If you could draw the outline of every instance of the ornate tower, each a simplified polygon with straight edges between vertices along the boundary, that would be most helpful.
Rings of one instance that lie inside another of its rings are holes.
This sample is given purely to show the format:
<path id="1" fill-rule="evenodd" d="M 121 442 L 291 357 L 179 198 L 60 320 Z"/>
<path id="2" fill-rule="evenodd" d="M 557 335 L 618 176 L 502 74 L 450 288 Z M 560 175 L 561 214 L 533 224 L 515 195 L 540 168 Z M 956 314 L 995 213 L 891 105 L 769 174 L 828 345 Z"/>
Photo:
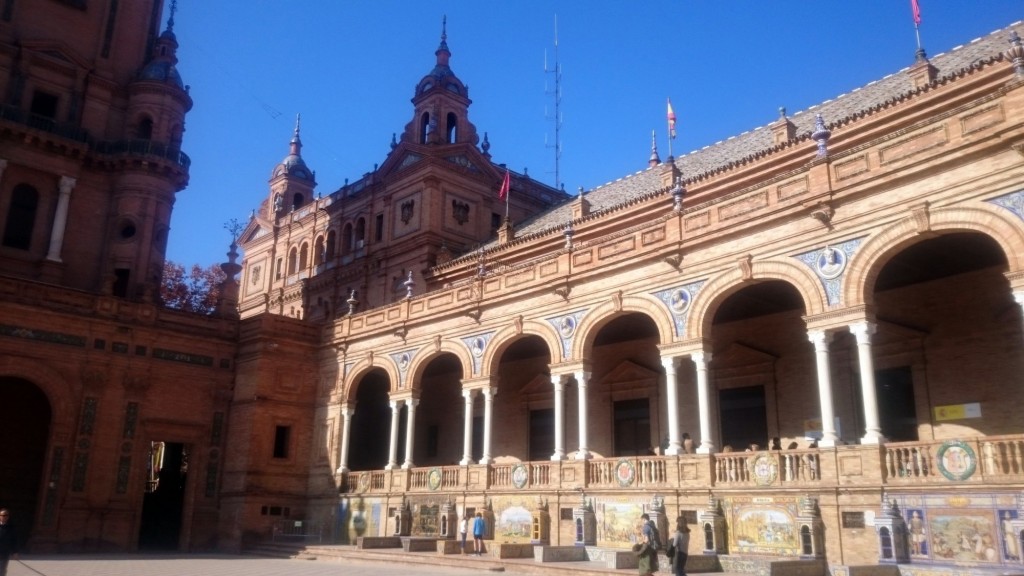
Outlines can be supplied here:
<path id="1" fill-rule="evenodd" d="M 402 136 L 402 142 L 421 144 L 465 144 L 476 145 L 479 140 L 475 126 L 468 120 L 468 108 L 471 103 L 468 88 L 454 73 L 449 66 L 451 54 L 447 46 L 446 17 L 443 21 L 440 45 L 435 52 L 436 66 L 425 76 L 417 84 L 412 102 L 414 106 L 413 120 L 407 125 Z"/>

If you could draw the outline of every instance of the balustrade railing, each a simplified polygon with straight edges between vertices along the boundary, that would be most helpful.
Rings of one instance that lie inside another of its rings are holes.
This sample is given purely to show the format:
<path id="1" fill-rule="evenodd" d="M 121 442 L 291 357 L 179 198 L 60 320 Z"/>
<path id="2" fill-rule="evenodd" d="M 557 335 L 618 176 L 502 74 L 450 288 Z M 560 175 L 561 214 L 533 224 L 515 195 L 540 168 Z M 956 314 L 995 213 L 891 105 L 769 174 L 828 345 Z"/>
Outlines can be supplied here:
<path id="1" fill-rule="evenodd" d="M 668 456 L 639 456 L 585 460 L 522 462 L 354 472 L 346 480 L 347 491 L 379 493 L 465 489 L 517 490 L 529 488 L 550 490 L 656 488 L 671 487 L 677 484 L 748 488 L 778 486 L 791 487 L 875 483 L 882 485 L 940 484 L 955 481 L 1006 483 L 1024 482 L 1024 434 L 975 438 L 844 446 L 830 448 Z"/>

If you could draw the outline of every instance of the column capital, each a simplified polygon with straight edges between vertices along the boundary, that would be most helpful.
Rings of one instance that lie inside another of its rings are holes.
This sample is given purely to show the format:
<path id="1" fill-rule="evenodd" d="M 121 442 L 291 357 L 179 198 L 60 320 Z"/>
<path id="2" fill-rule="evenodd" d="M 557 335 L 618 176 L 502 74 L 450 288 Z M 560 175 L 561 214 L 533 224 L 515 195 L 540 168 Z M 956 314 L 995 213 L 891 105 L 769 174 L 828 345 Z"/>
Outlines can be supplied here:
<path id="1" fill-rule="evenodd" d="M 817 330 L 809 330 L 808 335 L 809 341 L 813 343 L 817 349 L 827 346 L 832 340 L 834 335 L 831 331 L 815 329 Z"/>
<path id="2" fill-rule="evenodd" d="M 474 398 L 479 389 L 473 388 L 462 388 L 462 397 L 468 401 Z"/>
<path id="3" fill-rule="evenodd" d="M 695 352 L 691 354 L 691 358 L 694 363 L 700 365 L 705 365 L 711 362 L 713 355 L 710 351 L 706 352 L 702 351 L 703 352 Z"/>
<path id="4" fill-rule="evenodd" d="M 870 343 L 872 334 L 873 336 L 877 331 L 877 324 L 866 321 L 850 323 L 849 328 L 850 332 L 856 337 L 858 344 Z"/>
<path id="5" fill-rule="evenodd" d="M 666 371 L 670 370 L 674 370 L 678 368 L 682 359 L 682 356 L 668 355 L 662 355 L 660 359 L 662 365 Z"/>
<path id="6" fill-rule="evenodd" d="M 481 388 L 480 390 L 484 397 L 486 401 L 491 399 L 498 394 L 498 386 L 490 386 L 489 387 Z"/>
<path id="7" fill-rule="evenodd" d="M 76 185 L 77 183 L 77 179 L 71 177 L 65 176 L 61 176 L 59 183 L 59 189 L 62 194 L 69 194 Z"/>
<path id="8" fill-rule="evenodd" d="M 1016 301 L 1018 305 L 1024 306 L 1024 290 L 1018 290 L 1013 292 L 1013 297 L 1015 301 Z"/>
<path id="9" fill-rule="evenodd" d="M 354 406 L 350 406 L 344 403 L 341 407 L 341 413 L 343 417 L 347 419 L 351 417 L 354 413 Z"/>

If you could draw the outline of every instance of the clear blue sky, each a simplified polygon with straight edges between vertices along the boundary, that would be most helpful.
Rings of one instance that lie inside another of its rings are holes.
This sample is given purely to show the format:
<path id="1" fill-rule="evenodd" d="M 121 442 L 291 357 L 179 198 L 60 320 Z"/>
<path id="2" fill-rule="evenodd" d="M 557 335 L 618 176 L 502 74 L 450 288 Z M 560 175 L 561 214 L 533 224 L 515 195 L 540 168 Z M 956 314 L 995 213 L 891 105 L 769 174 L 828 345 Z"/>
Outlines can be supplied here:
<path id="1" fill-rule="evenodd" d="M 554 184 L 554 76 L 543 69 L 553 67 L 556 14 L 562 81 L 560 177 L 567 191 L 593 188 L 646 168 L 654 129 L 662 159 L 667 158 L 666 98 L 671 98 L 679 122 L 673 150 L 676 156 L 775 121 L 780 105 L 792 114 L 912 65 L 916 44 L 910 0 L 730 0 L 566 1 L 244 0 L 179 0 L 174 29 L 179 43 L 179 70 L 196 104 L 187 117 L 183 148 L 192 160 L 190 185 L 177 196 L 167 257 L 179 263 L 207 265 L 224 261 L 230 237 L 222 225 L 233 217 L 243 222 L 267 195 L 270 172 L 286 155 L 297 113 L 302 115 L 303 157 L 317 175 L 319 193 L 326 195 L 385 161 L 392 133 L 401 133 L 411 116 L 414 85 L 432 68 L 445 14 L 452 69 L 470 89 L 470 120 L 490 137 L 492 158 L 549 184 Z M 1024 18 L 1022 0 L 921 0 L 921 42 L 931 57 Z"/>

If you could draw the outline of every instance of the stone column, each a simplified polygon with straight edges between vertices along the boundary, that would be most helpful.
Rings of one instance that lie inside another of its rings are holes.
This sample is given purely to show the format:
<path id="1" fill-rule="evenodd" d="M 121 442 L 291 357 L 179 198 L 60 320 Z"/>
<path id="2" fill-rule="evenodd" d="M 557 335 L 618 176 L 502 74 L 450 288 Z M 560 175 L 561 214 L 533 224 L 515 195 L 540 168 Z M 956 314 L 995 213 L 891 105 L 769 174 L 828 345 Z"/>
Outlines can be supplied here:
<path id="1" fill-rule="evenodd" d="M 71 192 L 76 184 L 76 179 L 65 176 L 60 178 L 58 203 L 55 212 L 48 253 L 46 257 L 49 261 L 61 262 L 61 252 L 66 226 Z"/>
<path id="2" fill-rule="evenodd" d="M 691 355 L 696 368 L 696 374 L 698 394 L 698 402 L 701 436 L 701 443 L 696 452 L 700 454 L 709 454 L 715 452 L 715 446 L 712 438 L 711 421 L 707 367 L 713 356 L 710 352 L 698 352 Z"/>
<path id="3" fill-rule="evenodd" d="M 585 460 L 591 457 L 588 447 L 588 426 L 587 411 L 588 407 L 587 396 L 587 384 L 589 379 L 590 373 L 584 370 L 579 370 L 574 373 L 578 388 L 578 410 L 579 432 L 579 449 L 575 456 L 576 460 Z"/>
<path id="4" fill-rule="evenodd" d="M 679 429 L 679 416 L 677 370 L 680 360 L 676 357 L 662 357 L 661 361 L 665 371 L 666 401 L 668 405 L 669 444 L 665 452 L 666 455 L 678 455 L 681 451 L 681 441 Z"/>
<path id="5" fill-rule="evenodd" d="M 464 455 L 459 465 L 467 465 L 472 464 L 472 451 L 473 447 L 472 442 L 473 404 L 476 392 L 476 389 L 464 389 L 462 393 L 464 400 Z"/>
<path id="6" fill-rule="evenodd" d="M 413 461 L 415 432 L 415 411 L 418 404 L 418 399 L 410 397 L 406 400 L 407 414 L 406 444 L 405 449 L 406 453 L 404 462 L 402 465 L 402 469 L 409 469 L 415 466 Z"/>
<path id="7" fill-rule="evenodd" d="M 865 434 L 861 440 L 861 444 L 878 444 L 886 441 L 881 431 L 871 345 L 871 337 L 876 331 L 876 325 L 865 321 L 849 325 L 850 332 L 855 335 L 858 347 L 858 356 L 861 379 L 860 384 L 861 388 L 865 422 Z"/>
<path id="8" fill-rule="evenodd" d="M 341 414 L 343 418 L 341 435 L 340 450 L 338 473 L 344 473 L 349 471 L 347 465 L 349 453 L 350 434 L 351 418 L 354 412 L 353 408 L 346 404 L 341 405 Z"/>
<path id="9" fill-rule="evenodd" d="M 482 457 L 479 464 L 490 464 L 492 460 L 491 448 L 491 444 L 493 425 L 493 399 L 497 392 L 497 388 L 490 386 L 482 389 L 484 397 L 484 428 Z"/>
<path id="10" fill-rule="evenodd" d="M 1018 305 L 1024 308 L 1024 290 L 1023 290 L 1013 292 L 1013 296 Z M 0 174 L 2 174 L 2 169 L 0 169 Z"/>
<path id="11" fill-rule="evenodd" d="M 554 392 L 554 452 L 550 459 L 554 461 L 566 460 L 564 433 L 564 383 L 562 375 L 552 374 L 551 376 Z"/>
<path id="12" fill-rule="evenodd" d="M 392 399 L 389 403 L 391 408 L 391 421 L 388 464 L 384 468 L 390 470 L 397 467 L 397 451 L 400 411 L 400 401 Z"/>
<path id="13" fill-rule="evenodd" d="M 813 330 L 808 332 L 809 340 L 814 344 L 816 355 L 817 372 L 822 428 L 822 438 L 819 442 L 820 447 L 834 447 L 839 439 L 835 429 L 834 412 L 830 371 L 829 350 L 828 346 L 832 339 L 832 334 L 822 330 Z"/>

